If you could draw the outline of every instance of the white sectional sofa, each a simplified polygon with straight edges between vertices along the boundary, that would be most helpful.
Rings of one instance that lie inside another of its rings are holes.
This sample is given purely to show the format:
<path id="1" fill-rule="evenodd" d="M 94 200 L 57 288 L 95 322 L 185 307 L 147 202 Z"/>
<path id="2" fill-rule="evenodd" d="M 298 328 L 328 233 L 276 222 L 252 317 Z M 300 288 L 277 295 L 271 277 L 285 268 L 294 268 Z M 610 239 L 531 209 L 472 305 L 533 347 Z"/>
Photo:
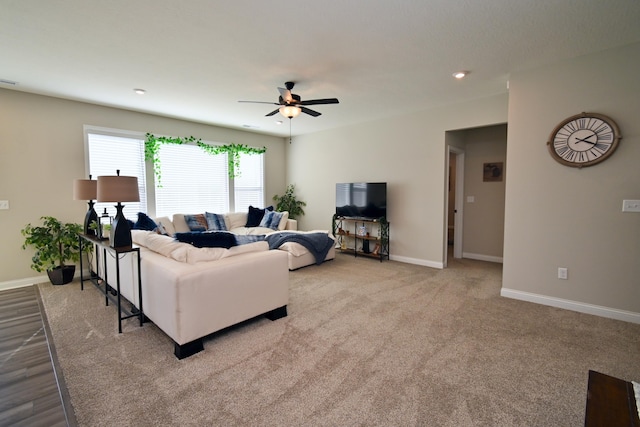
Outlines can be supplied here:
<path id="1" fill-rule="evenodd" d="M 252 227 L 246 227 L 248 212 L 224 213 L 224 219 L 226 227 L 228 231 L 237 235 L 268 235 L 280 231 L 296 231 L 301 234 L 310 233 L 327 233 L 329 237 L 335 241 L 334 236 L 327 230 L 297 231 L 297 221 L 284 216 L 277 230 L 260 226 Z M 289 270 L 294 270 L 317 263 L 313 254 L 301 244 L 293 242 L 286 242 L 279 249 L 287 252 L 288 256 L 288 266 Z M 173 236 L 177 233 L 183 233 L 192 231 L 189 227 L 185 218 L 185 214 L 174 214 L 172 220 L 167 217 L 161 217 L 153 219 L 157 224 L 161 224 L 168 235 Z M 335 243 L 329 250 L 324 260 L 331 260 L 335 258 Z"/>
<path id="2" fill-rule="evenodd" d="M 203 337 L 243 321 L 263 314 L 272 320 L 286 316 L 289 290 L 287 255 L 284 251 L 270 250 L 266 241 L 258 242 L 230 248 L 196 248 L 189 244 L 175 241 L 172 237 L 161 235 L 150 231 L 132 230 L 133 243 L 140 247 L 143 314 L 174 341 L 174 353 L 177 358 L 182 359 L 203 350 Z M 121 295 L 139 308 L 136 261 L 132 254 L 127 254 L 131 261 L 120 260 Z M 115 271 L 114 261 L 108 259 L 108 271 Z M 109 282 L 116 279 L 111 274 Z"/>
<path id="3" fill-rule="evenodd" d="M 142 308 L 145 316 L 169 336 L 174 342 L 174 354 L 181 359 L 203 350 L 203 337 L 243 321 L 263 314 L 273 321 L 287 315 L 290 270 L 318 263 L 315 256 L 301 244 L 292 241 L 284 243 L 273 251 L 266 240 L 229 247 L 196 247 L 190 244 L 177 241 L 174 237 L 177 233 L 192 234 L 184 214 L 175 214 L 171 220 L 167 217 L 153 219 L 157 227 L 156 231 L 132 230 L 133 243 L 140 247 L 140 270 L 142 289 Z M 285 218 L 276 230 L 265 227 L 247 227 L 247 213 L 224 214 L 225 229 L 238 236 L 287 235 L 292 230 L 297 235 L 319 232 L 297 232 L 297 222 Z M 121 295 L 139 309 L 137 261 L 134 254 L 128 252 L 119 262 Z M 106 257 L 109 285 L 115 289 L 115 259 Z M 335 238 L 325 230 L 332 242 L 324 261 L 335 258 Z M 98 275 L 105 277 L 98 267 Z"/>

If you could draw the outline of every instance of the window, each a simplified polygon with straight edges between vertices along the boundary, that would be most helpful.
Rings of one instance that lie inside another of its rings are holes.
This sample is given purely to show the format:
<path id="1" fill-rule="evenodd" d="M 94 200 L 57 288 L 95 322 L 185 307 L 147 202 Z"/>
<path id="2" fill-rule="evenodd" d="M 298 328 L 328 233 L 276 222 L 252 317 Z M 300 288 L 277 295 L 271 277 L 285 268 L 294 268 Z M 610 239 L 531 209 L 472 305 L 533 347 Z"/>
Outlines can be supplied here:
<path id="1" fill-rule="evenodd" d="M 240 154 L 240 175 L 234 179 L 228 177 L 227 155 L 210 155 L 197 146 L 189 144 L 178 145 L 162 144 L 159 151 L 160 167 L 160 183 L 155 182 L 151 173 L 152 166 L 149 162 L 149 183 L 146 182 L 145 167 L 144 135 L 111 129 L 87 127 L 85 129 L 87 137 L 87 152 L 88 170 L 94 179 L 102 175 L 115 175 L 118 168 L 123 176 L 137 176 L 140 194 L 140 203 L 124 202 L 124 216 L 135 221 L 140 211 L 156 217 L 184 213 L 247 211 L 249 206 L 264 207 L 264 154 L 254 155 Z M 99 203 L 94 207 L 99 216 L 106 207 L 109 216 L 115 216 L 114 203 Z"/>
<path id="2" fill-rule="evenodd" d="M 178 145 L 164 144 L 160 146 L 159 155 L 161 170 L 160 186 L 156 185 L 156 216 L 171 216 L 176 213 L 201 213 L 207 211 L 217 213 L 225 213 L 229 211 L 229 184 L 226 155 L 211 155 L 204 152 L 200 147 L 193 145 Z"/>
<path id="3" fill-rule="evenodd" d="M 138 180 L 140 202 L 133 202 L 123 201 L 124 208 L 123 213 L 128 219 L 137 219 L 137 213 L 141 211 L 147 212 L 147 205 L 144 154 L 144 140 L 133 137 L 125 137 L 92 133 L 87 133 L 89 172 L 93 179 L 105 175 L 116 175 L 116 171 L 120 169 L 120 175 L 127 176 L 136 176 Z M 109 216 L 115 216 L 116 210 L 113 203 L 96 203 L 95 209 L 100 217 L 105 208 Z"/>
<path id="4" fill-rule="evenodd" d="M 263 170 L 264 154 L 255 154 L 249 155 L 245 154 L 241 154 L 240 159 L 240 176 L 233 179 L 234 195 L 234 209 L 236 212 L 243 211 L 248 211 L 248 206 L 260 207 L 264 207 L 264 175 Z"/>

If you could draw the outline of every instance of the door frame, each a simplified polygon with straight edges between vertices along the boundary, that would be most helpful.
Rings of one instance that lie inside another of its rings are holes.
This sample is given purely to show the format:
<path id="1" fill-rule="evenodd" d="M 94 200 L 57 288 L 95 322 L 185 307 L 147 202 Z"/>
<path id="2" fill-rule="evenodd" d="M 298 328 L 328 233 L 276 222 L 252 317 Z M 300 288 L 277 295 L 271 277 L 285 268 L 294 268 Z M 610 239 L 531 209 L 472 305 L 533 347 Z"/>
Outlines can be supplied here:
<path id="1" fill-rule="evenodd" d="M 462 258 L 463 250 L 463 232 L 464 178 L 465 151 L 460 148 L 449 145 L 446 154 L 447 178 L 445 181 L 445 204 L 444 251 L 444 267 L 447 268 L 448 254 L 448 234 L 449 220 L 448 216 L 449 208 L 448 186 L 451 178 L 449 165 L 452 152 L 456 155 L 455 188 L 454 210 L 455 212 L 453 258 Z"/>

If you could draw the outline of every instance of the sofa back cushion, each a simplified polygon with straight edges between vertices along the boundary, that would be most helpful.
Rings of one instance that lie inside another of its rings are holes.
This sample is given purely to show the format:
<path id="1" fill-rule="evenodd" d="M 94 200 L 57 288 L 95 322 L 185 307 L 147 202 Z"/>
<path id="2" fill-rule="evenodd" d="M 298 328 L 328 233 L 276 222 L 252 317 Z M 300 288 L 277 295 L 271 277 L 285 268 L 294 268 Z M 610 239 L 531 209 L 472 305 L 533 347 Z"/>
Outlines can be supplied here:
<path id="1" fill-rule="evenodd" d="M 187 252 L 186 263 L 193 264 L 203 262 L 213 261 L 250 252 L 255 252 L 268 251 L 269 247 L 267 241 L 262 241 L 236 246 L 234 246 L 228 249 L 211 247 L 202 248 L 190 247 Z"/>
<path id="2" fill-rule="evenodd" d="M 175 229 L 172 222 L 170 218 L 165 216 L 166 217 L 159 217 L 154 219 L 155 223 L 159 226 L 157 227 L 165 230 L 164 231 L 167 235 L 172 236 L 175 234 Z M 162 232 L 158 234 L 163 234 Z"/>
<path id="3" fill-rule="evenodd" d="M 161 235 L 154 232 L 139 230 L 132 230 L 132 239 L 134 243 L 140 246 L 145 247 L 152 251 L 181 262 L 186 262 L 187 258 L 187 252 L 189 249 L 190 245 L 176 241 L 175 239 L 169 236 Z"/>
<path id="4" fill-rule="evenodd" d="M 228 230 L 232 230 L 240 227 L 244 227 L 247 221 L 247 216 L 248 216 L 247 212 L 236 212 L 232 213 L 227 213 L 225 216 L 226 225 Z"/>
<path id="5" fill-rule="evenodd" d="M 173 216 L 173 220 L 174 232 L 176 233 L 185 232 L 189 232 L 191 231 L 186 221 L 185 216 L 184 214 L 174 214 Z"/>

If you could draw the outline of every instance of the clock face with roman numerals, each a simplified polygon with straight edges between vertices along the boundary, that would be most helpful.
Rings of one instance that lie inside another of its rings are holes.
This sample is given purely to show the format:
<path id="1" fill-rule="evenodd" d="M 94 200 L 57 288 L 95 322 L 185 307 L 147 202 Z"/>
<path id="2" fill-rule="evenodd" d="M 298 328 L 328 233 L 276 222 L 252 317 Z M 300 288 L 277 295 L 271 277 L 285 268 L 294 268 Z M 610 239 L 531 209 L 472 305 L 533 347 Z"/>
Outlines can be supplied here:
<path id="1" fill-rule="evenodd" d="M 547 144 L 552 157 L 561 164 L 579 168 L 594 165 L 606 159 L 615 151 L 621 138 L 618 127 L 612 119 L 602 114 L 590 113 L 582 113 L 568 118 L 559 124 L 553 131 Z"/>

